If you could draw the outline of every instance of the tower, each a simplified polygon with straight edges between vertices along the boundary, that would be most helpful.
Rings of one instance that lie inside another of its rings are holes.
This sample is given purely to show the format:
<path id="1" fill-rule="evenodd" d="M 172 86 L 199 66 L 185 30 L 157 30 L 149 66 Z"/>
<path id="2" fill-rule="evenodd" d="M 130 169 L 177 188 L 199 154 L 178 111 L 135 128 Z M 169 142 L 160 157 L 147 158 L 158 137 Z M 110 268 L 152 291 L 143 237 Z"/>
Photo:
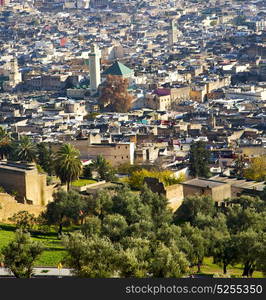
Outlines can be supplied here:
<path id="1" fill-rule="evenodd" d="M 100 63 L 101 53 L 97 45 L 93 44 L 91 46 L 91 52 L 89 55 L 89 62 L 90 82 L 90 89 L 92 94 L 96 93 L 98 89 L 98 87 L 101 81 L 100 70 Z"/>
<path id="2" fill-rule="evenodd" d="M 22 81 L 21 74 L 18 67 L 17 59 L 15 58 L 14 58 L 10 60 L 10 65 L 9 80 L 12 86 L 15 86 Z"/>
<path id="3" fill-rule="evenodd" d="M 168 31 L 168 43 L 170 47 L 174 45 L 173 44 L 177 42 L 177 38 L 178 32 L 177 28 L 175 24 L 175 21 L 172 19 L 170 22 L 170 27 Z"/>

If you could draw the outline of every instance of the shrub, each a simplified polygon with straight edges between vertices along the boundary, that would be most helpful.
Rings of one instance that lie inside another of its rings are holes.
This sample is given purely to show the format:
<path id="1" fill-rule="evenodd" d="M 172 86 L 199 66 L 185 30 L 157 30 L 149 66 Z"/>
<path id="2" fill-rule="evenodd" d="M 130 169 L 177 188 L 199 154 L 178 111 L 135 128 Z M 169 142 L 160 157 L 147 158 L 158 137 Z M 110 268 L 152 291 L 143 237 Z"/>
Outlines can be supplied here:
<path id="1" fill-rule="evenodd" d="M 92 178 L 92 166 L 88 165 L 86 165 L 83 169 L 83 176 L 88 179 Z"/>
<path id="2" fill-rule="evenodd" d="M 28 231 L 32 229 L 36 222 L 36 219 L 34 215 L 29 213 L 28 211 L 19 211 L 19 212 L 14 214 L 9 220 L 15 223 L 17 228 L 21 229 L 25 231 Z"/>
<path id="3" fill-rule="evenodd" d="M 162 171 L 151 171 L 144 169 L 141 170 L 133 172 L 131 176 L 128 178 L 128 182 L 131 187 L 137 189 L 141 189 L 143 186 L 145 177 L 157 178 L 161 182 L 166 186 L 167 186 L 183 182 L 185 180 L 185 176 L 180 174 L 179 178 L 174 177 L 173 173 L 172 172 L 168 170 Z"/>

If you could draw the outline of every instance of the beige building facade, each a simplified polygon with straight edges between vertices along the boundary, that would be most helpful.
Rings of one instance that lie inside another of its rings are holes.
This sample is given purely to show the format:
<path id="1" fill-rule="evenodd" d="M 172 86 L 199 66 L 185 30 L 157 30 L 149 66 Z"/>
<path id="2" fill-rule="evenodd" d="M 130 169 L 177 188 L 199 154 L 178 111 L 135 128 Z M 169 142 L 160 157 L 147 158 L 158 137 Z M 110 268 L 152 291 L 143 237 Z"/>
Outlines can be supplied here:
<path id="1" fill-rule="evenodd" d="M 150 94 L 146 96 L 146 106 L 149 108 L 156 110 L 162 111 L 166 111 L 171 109 L 171 95 L 159 96 L 160 95 Z"/>
<path id="2" fill-rule="evenodd" d="M 127 163 L 133 164 L 134 162 L 135 143 L 110 143 L 102 144 L 104 143 L 100 144 L 90 144 L 88 148 L 88 158 L 93 160 L 97 158 L 98 155 L 102 155 L 112 166 L 116 166 Z"/>
<path id="3" fill-rule="evenodd" d="M 216 202 L 222 202 L 226 199 L 231 197 L 231 185 L 223 182 L 205 179 L 197 178 L 195 178 L 190 180 L 183 183 L 182 182 L 183 188 L 184 197 L 186 197 L 194 195 L 200 195 L 200 196 L 204 195 L 212 197 L 212 199 Z"/>
<path id="4" fill-rule="evenodd" d="M 35 165 L 31 164 L 16 163 L 6 162 L 0 162 L 0 184 L 6 192 L 16 194 L 16 199 L 21 203 L 25 203 L 35 205 L 45 206 L 49 202 L 53 200 L 52 194 L 54 190 L 54 186 L 47 186 L 46 181 L 46 174 L 39 173 Z"/>

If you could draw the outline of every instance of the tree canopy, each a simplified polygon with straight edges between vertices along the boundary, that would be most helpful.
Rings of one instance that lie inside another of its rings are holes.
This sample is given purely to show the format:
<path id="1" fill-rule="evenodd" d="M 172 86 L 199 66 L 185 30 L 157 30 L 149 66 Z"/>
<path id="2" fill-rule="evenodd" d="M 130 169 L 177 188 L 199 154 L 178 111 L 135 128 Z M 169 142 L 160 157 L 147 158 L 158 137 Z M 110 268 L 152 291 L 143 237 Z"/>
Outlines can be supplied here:
<path id="1" fill-rule="evenodd" d="M 108 75 L 101 89 L 101 94 L 99 100 L 100 105 L 104 107 L 108 106 L 109 107 L 111 111 L 120 112 L 128 112 L 132 106 L 133 96 L 129 93 L 128 88 L 128 80 L 123 78 L 120 76 Z"/>
<path id="2" fill-rule="evenodd" d="M 254 180 L 257 181 L 261 181 L 266 180 L 266 156 L 264 155 L 265 156 L 256 157 L 251 159 L 251 162 L 248 168 L 244 169 L 244 176 L 248 179 Z"/>
<path id="3" fill-rule="evenodd" d="M 174 175 L 170 170 L 158 171 L 154 170 L 140 169 L 142 170 L 137 170 L 132 172 L 131 176 L 128 179 L 128 183 L 131 187 L 136 189 L 140 189 L 143 187 L 145 178 L 147 177 L 156 178 L 162 183 L 166 186 L 167 186 L 179 183 L 185 181 L 185 175 L 180 175 L 177 179 Z"/>
<path id="4" fill-rule="evenodd" d="M 82 170 L 82 164 L 79 157 L 80 155 L 79 151 L 76 149 L 70 144 L 63 144 L 58 151 L 55 156 L 55 171 L 56 175 L 61 179 L 62 184 L 67 184 L 68 190 L 69 188 L 70 182 L 74 181 L 74 180 L 78 179 L 81 174 Z"/>
<path id="5" fill-rule="evenodd" d="M 189 158 L 189 167 L 191 175 L 197 177 L 209 177 L 209 168 L 210 152 L 207 148 L 207 144 L 205 142 L 201 141 L 197 141 L 197 142 L 192 143 L 190 147 Z"/>
<path id="6" fill-rule="evenodd" d="M 16 141 L 14 146 L 15 148 L 15 152 L 14 152 L 17 159 L 18 160 L 24 161 L 27 162 L 32 162 L 36 161 L 37 154 L 37 150 L 36 146 L 31 140 L 28 136 L 23 136 L 19 139 L 21 140 Z"/>
<path id="7" fill-rule="evenodd" d="M 2 253 L 4 258 L 3 261 L 5 266 L 18 278 L 28 278 L 32 277 L 33 273 L 33 266 L 34 262 L 43 251 L 43 247 L 41 243 L 31 240 L 29 233 L 26 233 L 21 230 L 17 230 L 14 240 L 9 243 L 8 245 L 3 248 Z"/>
<path id="8" fill-rule="evenodd" d="M 54 201 L 49 203 L 48 204 L 46 210 L 43 214 L 43 218 L 47 221 L 48 224 L 55 224 L 59 226 L 59 230 L 58 233 L 61 234 L 62 232 L 63 224 L 66 223 L 77 222 L 81 218 L 85 217 L 86 213 L 87 204 L 85 199 L 81 195 L 75 191 L 69 190 L 71 191 L 67 192 L 60 190 L 54 194 Z"/>

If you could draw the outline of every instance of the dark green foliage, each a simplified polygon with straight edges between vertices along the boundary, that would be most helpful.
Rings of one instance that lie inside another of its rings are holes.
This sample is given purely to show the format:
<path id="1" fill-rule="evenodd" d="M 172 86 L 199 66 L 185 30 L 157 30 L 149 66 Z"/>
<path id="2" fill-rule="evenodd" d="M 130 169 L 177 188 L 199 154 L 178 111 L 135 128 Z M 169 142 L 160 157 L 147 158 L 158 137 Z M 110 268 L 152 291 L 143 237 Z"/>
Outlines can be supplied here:
<path id="1" fill-rule="evenodd" d="M 265 242 L 265 233 L 258 233 L 251 229 L 241 232 L 233 237 L 233 244 L 235 244 L 235 249 L 237 249 L 237 260 L 244 265 L 243 273 L 242 276 L 252 277 L 253 272 L 257 268 L 257 264 L 261 259 L 266 257 L 266 253 L 261 251 L 263 246 L 263 242 Z"/>
<path id="2" fill-rule="evenodd" d="M 266 205 L 266 201 L 263 200 L 263 195 L 261 200 L 259 197 L 254 197 L 242 195 L 240 197 L 229 199 L 226 202 L 227 206 L 232 207 L 240 206 L 243 210 L 248 208 L 253 209 L 257 212 L 261 212 L 265 211 Z"/>
<path id="3" fill-rule="evenodd" d="M 105 235 L 109 237 L 113 242 L 117 242 L 123 238 L 125 236 L 128 225 L 125 219 L 122 215 L 116 214 L 111 214 L 107 216 L 106 216 L 103 221 L 102 228 L 103 235 Z"/>
<path id="4" fill-rule="evenodd" d="M 153 222 L 156 227 L 159 227 L 165 223 L 168 223 L 172 221 L 172 212 L 169 208 L 168 205 L 168 201 L 165 196 L 154 193 L 145 185 L 144 186 L 141 192 L 140 197 L 141 202 L 145 205 L 150 209 L 151 209 L 151 214 Z"/>
<path id="5" fill-rule="evenodd" d="M 16 159 L 25 162 L 30 162 L 28 163 L 34 162 L 36 161 L 37 155 L 37 150 L 36 146 L 31 140 L 28 136 L 22 136 L 19 141 L 16 141 L 14 145 L 14 152 Z"/>
<path id="6" fill-rule="evenodd" d="M 261 270 L 263 273 L 265 277 L 266 275 L 266 237 L 264 232 L 261 239 L 261 244 L 260 246 L 258 258 L 256 263 L 257 267 L 257 269 Z"/>
<path id="7" fill-rule="evenodd" d="M 15 235 L 15 239 L 9 243 L 6 247 L 3 248 L 2 253 L 4 257 L 3 261 L 6 267 L 18 278 L 30 278 L 33 274 L 33 265 L 35 260 L 36 260 L 43 250 L 42 245 L 38 242 L 31 240 L 29 233 L 25 233 L 21 230 L 18 230 Z"/>
<path id="8" fill-rule="evenodd" d="M 92 168 L 97 171 L 100 180 L 111 181 L 115 180 L 115 172 L 114 168 L 110 165 L 102 155 L 99 155 L 92 165 Z"/>
<path id="9" fill-rule="evenodd" d="M 203 177 L 207 178 L 210 174 L 208 165 L 210 160 L 210 152 L 207 148 L 207 144 L 205 142 L 199 141 L 198 142 L 192 143 L 190 148 L 189 159 L 189 167 L 191 175 L 195 177 Z"/>
<path id="10" fill-rule="evenodd" d="M 23 231 L 30 231 L 36 223 L 36 219 L 33 214 L 31 214 L 27 211 L 19 211 L 19 212 L 14 214 L 9 220 L 15 223 L 17 228 L 22 230 Z"/>
<path id="11" fill-rule="evenodd" d="M 113 205 L 112 209 L 113 213 L 115 213 L 123 215 L 129 225 L 140 222 L 142 220 L 150 220 L 151 216 L 150 207 L 144 205 L 140 200 L 139 196 L 131 191 L 126 187 L 122 187 L 124 188 L 119 189 L 115 196 L 114 194 L 113 201 Z"/>
<path id="12" fill-rule="evenodd" d="M 37 146 L 37 162 L 48 175 L 51 176 L 55 174 L 54 165 L 54 154 L 48 144 L 44 143 L 39 143 Z"/>
<path id="13" fill-rule="evenodd" d="M 218 238 L 219 237 L 216 238 L 212 253 L 214 259 L 214 263 L 223 265 L 223 273 L 227 275 L 227 267 L 229 264 L 231 265 L 235 264 L 238 260 L 238 251 L 237 246 L 233 241 L 231 236 L 229 235 L 225 235 L 225 236 Z"/>
<path id="14" fill-rule="evenodd" d="M 175 214 L 168 208 L 168 203 L 165 197 L 152 192 L 145 185 L 140 193 L 132 192 L 126 185 L 113 191 L 103 191 L 93 196 L 84 199 L 76 194 L 63 192 L 55 197 L 55 202 L 48 205 L 46 219 L 59 225 L 68 222 L 76 222 L 81 220 L 80 209 L 84 212 L 84 222 L 81 228 L 82 233 L 76 233 L 64 238 L 66 247 L 68 253 L 66 262 L 69 267 L 73 268 L 76 275 L 82 277 L 181 277 L 192 271 L 190 267 L 196 266 L 200 273 L 204 257 L 213 257 L 214 262 L 222 266 L 226 275 L 228 266 L 241 263 L 244 267 L 243 276 L 251 277 L 254 270 L 265 270 L 265 233 L 266 215 L 264 209 L 264 202 L 257 198 L 243 196 L 227 201 L 225 206 L 216 206 L 213 200 L 206 196 L 195 196 L 186 198 Z"/>
<path id="15" fill-rule="evenodd" d="M 237 234 L 239 232 L 245 231 L 249 229 L 249 228 L 253 228 L 254 230 L 259 231 L 265 229 L 266 214 L 264 213 L 258 213 L 251 208 L 244 209 L 244 211 L 241 207 L 235 206 L 237 207 L 231 207 L 227 212 L 227 225 L 229 229 L 233 234 Z"/>
<path id="16" fill-rule="evenodd" d="M 167 206 L 167 202 L 165 198 L 151 192 L 144 188 L 143 193 L 139 195 L 131 191 L 126 187 L 122 187 L 112 194 L 105 192 L 101 192 L 96 198 L 90 198 L 89 202 L 93 202 L 92 211 L 97 216 L 87 217 L 82 227 L 82 235 L 67 239 L 68 261 L 69 266 L 74 268 L 77 275 L 85 277 L 93 277 L 97 274 L 104 274 L 100 276 L 111 277 L 115 276 L 124 277 L 147 277 L 151 276 L 160 277 L 178 277 L 184 274 L 188 271 L 188 263 L 183 252 L 179 248 L 179 240 L 181 237 L 181 231 L 179 227 L 170 224 L 172 215 Z M 94 253 L 89 253 L 81 247 L 91 247 L 96 244 L 103 248 L 103 244 L 109 245 L 111 250 L 115 248 L 115 252 L 111 252 L 101 255 L 110 255 L 106 262 L 110 267 L 107 271 L 102 265 L 106 259 L 99 256 L 97 263 L 89 260 L 93 258 Z"/>
<path id="17" fill-rule="evenodd" d="M 177 210 L 174 215 L 174 221 L 176 224 L 180 224 L 186 222 L 190 222 L 193 226 L 195 223 L 196 218 L 198 214 L 198 213 L 202 213 L 206 215 L 208 215 L 212 217 L 215 212 L 215 204 L 211 197 L 207 196 L 201 196 L 195 195 L 197 196 L 192 196 L 185 198 L 183 202 L 179 208 Z"/>
<path id="18" fill-rule="evenodd" d="M 100 235 L 101 233 L 101 225 L 102 227 L 101 221 L 98 217 L 94 216 L 90 216 L 85 219 L 85 223 L 82 225 L 81 230 L 83 234 L 87 237 L 90 237 L 94 235 Z"/>
<path id="19" fill-rule="evenodd" d="M 91 205 L 91 208 L 92 212 L 102 220 L 103 220 L 104 217 L 113 211 L 112 209 L 113 205 L 113 200 L 110 194 L 106 191 L 101 191 L 103 192 L 99 192 L 96 197 L 92 197 L 91 196 L 89 205 Z"/>
<path id="20" fill-rule="evenodd" d="M 201 230 L 196 227 L 191 226 L 189 223 L 185 223 L 181 228 L 182 228 L 182 235 L 184 238 L 182 246 L 182 249 L 187 255 L 188 260 L 192 266 L 196 265 L 198 268 L 198 272 L 201 272 L 200 268 L 203 262 L 204 257 L 207 255 L 208 251 L 208 245 L 209 241 L 204 238 L 203 233 Z"/>
<path id="21" fill-rule="evenodd" d="M 83 177 L 84 177 L 88 179 L 92 178 L 92 169 L 93 169 L 91 165 L 86 165 L 83 169 Z"/>
<path id="22" fill-rule="evenodd" d="M 119 254 L 114 247 L 112 243 L 107 237 L 103 238 L 97 236 L 93 236 L 89 240 L 79 233 L 74 233 L 64 237 L 64 243 L 68 252 L 68 254 L 65 260 L 68 266 L 74 269 L 74 274 L 79 277 L 100 278 L 104 278 L 113 277 L 114 274 L 118 267 L 120 259 Z"/>
<path id="23" fill-rule="evenodd" d="M 56 152 L 54 166 L 55 164 L 55 171 L 56 175 L 61 179 L 62 184 L 67 184 L 68 191 L 69 189 L 70 182 L 74 181 L 74 180 L 78 179 L 81 174 L 82 170 L 82 165 L 79 157 L 80 155 L 79 151 L 76 149 L 70 144 L 65 144 L 60 147 L 60 148 L 58 152 L 57 153 Z"/>
<path id="24" fill-rule="evenodd" d="M 140 222 L 134 223 L 128 226 L 127 233 L 129 236 L 137 238 L 142 238 L 151 240 L 155 240 L 156 236 L 156 234 L 153 222 L 150 220 L 145 220 L 146 219 L 142 220 L 138 221 Z"/>
<path id="25" fill-rule="evenodd" d="M 189 264 L 184 253 L 183 253 L 173 244 L 169 247 L 165 246 L 163 243 L 159 243 L 157 247 L 151 260 L 151 264 L 150 269 L 152 276 L 156 278 L 173 277 L 181 277 L 185 275 L 188 271 Z"/>
<path id="26" fill-rule="evenodd" d="M 157 240 L 158 240 L 164 243 L 165 245 L 170 246 L 173 242 L 173 241 L 177 244 L 175 245 L 179 244 L 182 239 L 181 237 L 181 233 L 182 231 L 180 227 L 173 224 L 170 225 L 169 223 L 165 223 L 157 230 L 156 235 Z"/>
<path id="27" fill-rule="evenodd" d="M 152 256 L 151 249 L 150 241 L 147 239 L 135 238 L 127 237 L 121 240 L 122 249 L 120 257 L 121 257 L 120 268 L 120 277 L 147 277 L 150 269 L 150 260 Z"/>
<path id="28" fill-rule="evenodd" d="M 54 201 L 49 203 L 46 210 L 43 215 L 43 217 L 47 222 L 49 224 L 55 224 L 59 225 L 59 234 L 63 233 L 62 232 L 62 228 L 64 223 L 76 222 L 85 216 L 87 205 L 86 201 L 78 192 L 72 191 L 66 192 L 61 190 L 54 194 Z"/>
<path id="29" fill-rule="evenodd" d="M 8 159 L 10 152 L 11 154 L 12 148 L 12 140 L 10 135 L 6 130 L 1 127 L 0 128 L 0 159 L 4 159 L 2 158 L 7 157 Z"/>

